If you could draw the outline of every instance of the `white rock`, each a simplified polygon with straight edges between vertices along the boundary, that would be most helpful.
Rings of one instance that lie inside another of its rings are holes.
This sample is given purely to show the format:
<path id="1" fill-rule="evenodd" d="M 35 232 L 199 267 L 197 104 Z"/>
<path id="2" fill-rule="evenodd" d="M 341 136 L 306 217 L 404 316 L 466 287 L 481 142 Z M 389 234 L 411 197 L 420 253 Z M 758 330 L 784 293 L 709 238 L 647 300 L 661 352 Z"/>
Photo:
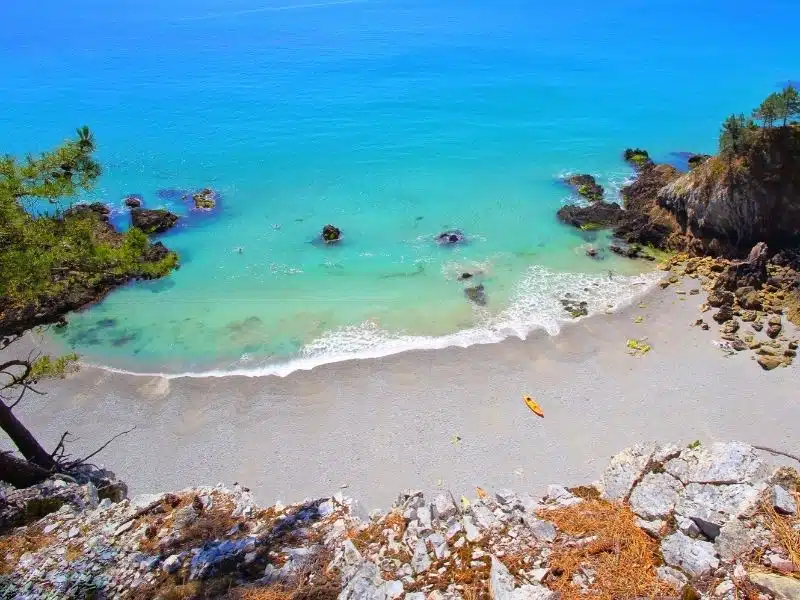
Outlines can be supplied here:
<path id="1" fill-rule="evenodd" d="M 714 591 L 715 597 L 722 599 L 734 598 L 734 594 L 735 586 L 733 582 L 725 578 L 721 583 L 717 585 Z"/>
<path id="2" fill-rule="evenodd" d="M 317 510 L 320 516 L 324 518 L 333 514 L 334 510 L 333 502 L 331 500 L 327 500 L 322 502 L 318 505 Z"/>
<path id="3" fill-rule="evenodd" d="M 388 600 L 385 586 L 377 566 L 373 562 L 365 561 L 353 574 L 338 596 L 338 600 Z"/>
<path id="4" fill-rule="evenodd" d="M 636 481 L 641 478 L 656 449 L 655 444 L 644 444 L 627 448 L 613 457 L 601 477 L 602 497 L 606 499 L 617 500 L 627 498 Z"/>
<path id="5" fill-rule="evenodd" d="M 664 525 L 665 521 L 660 519 L 652 520 L 647 520 L 636 516 L 636 523 L 638 527 L 642 529 L 650 535 L 656 538 L 660 537 L 660 533 Z"/>
<path id="6" fill-rule="evenodd" d="M 679 568 L 693 577 L 698 577 L 711 572 L 719 566 L 719 561 L 712 543 L 692 539 L 680 532 L 677 532 L 661 540 L 661 549 L 664 560 L 668 565 Z"/>
<path id="7" fill-rule="evenodd" d="M 546 542 L 551 542 L 556 539 L 557 532 L 554 524 L 549 521 L 538 519 L 526 513 L 525 512 L 522 516 L 523 523 L 527 526 L 538 540 Z"/>
<path id="8" fill-rule="evenodd" d="M 67 535 L 67 537 L 71 539 L 77 537 L 80 533 L 80 529 L 77 527 L 72 527 L 69 531 Z"/>
<path id="9" fill-rule="evenodd" d="M 464 516 L 462 519 L 462 525 L 464 529 L 466 537 L 469 542 L 475 542 L 479 541 L 482 537 L 482 535 L 472 520 L 469 516 Z"/>
<path id="10" fill-rule="evenodd" d="M 752 446 L 739 442 L 722 443 L 718 442 L 710 445 L 701 445 L 696 448 L 683 450 L 680 456 L 669 461 L 664 466 L 665 470 L 686 484 L 693 483 L 747 483 L 754 484 L 762 482 L 769 476 L 770 471 L 769 467 Z"/>
<path id="11" fill-rule="evenodd" d="M 687 577 L 683 573 L 678 570 L 668 566 L 660 566 L 655 570 L 659 579 L 667 583 L 677 591 L 681 591 L 688 581 Z"/>
<path id="12" fill-rule="evenodd" d="M 666 473 L 649 473 L 634 487 L 630 497 L 630 503 L 632 511 L 646 520 L 663 519 L 671 513 L 679 497 L 679 492 L 683 489 L 683 485 L 675 478 Z"/>
<path id="13" fill-rule="evenodd" d="M 515 580 L 503 563 L 498 560 L 495 556 L 492 556 L 489 584 L 490 597 L 494 600 L 557 600 L 558 594 L 541 585 L 529 585 L 527 584 L 515 589 Z"/>
<path id="14" fill-rule="evenodd" d="M 434 553 L 438 559 L 444 558 L 448 551 L 447 542 L 444 536 L 438 533 L 434 533 L 427 538 L 426 542 L 430 544 L 433 549 Z"/>
<path id="15" fill-rule="evenodd" d="M 401 596 L 404 592 L 404 587 L 402 581 L 388 581 L 384 583 L 384 590 L 386 597 L 392 600 Z"/>
<path id="16" fill-rule="evenodd" d="M 425 594 L 421 592 L 409 592 L 411 593 L 406 593 L 404 597 L 404 600 L 426 600 Z"/>
<path id="17" fill-rule="evenodd" d="M 772 489 L 772 500 L 775 511 L 781 514 L 788 515 L 793 515 L 797 513 L 797 506 L 795 501 L 791 494 L 785 489 L 778 485 L 774 485 Z"/>
<path id="18" fill-rule="evenodd" d="M 548 485 L 547 492 L 546 501 L 553 503 L 561 507 L 565 507 L 572 506 L 583 501 L 571 493 L 566 487 L 559 485 Z"/>
<path id="19" fill-rule="evenodd" d="M 499 525 L 498 520 L 492 512 L 484 505 L 476 502 L 472 508 L 472 513 L 478 527 L 482 529 L 491 529 L 498 525 Z"/>
<path id="20" fill-rule="evenodd" d="M 415 509 L 416 513 L 416 518 L 419 524 L 419 531 L 425 531 L 430 530 L 432 526 L 431 519 L 431 511 L 428 505 L 423 505 Z"/>
<path id="21" fill-rule="evenodd" d="M 166 494 L 141 494 L 134 497 L 130 502 L 130 507 L 134 509 L 134 510 L 138 510 L 146 507 L 157 501 L 161 500 Z"/>
<path id="22" fill-rule="evenodd" d="M 458 511 L 451 499 L 444 494 L 439 494 L 434 499 L 431 505 L 432 513 L 434 518 L 445 521 L 456 515 Z"/>
<path id="23" fill-rule="evenodd" d="M 495 493 L 495 497 L 500 504 L 508 506 L 513 506 L 521 503 L 519 498 L 516 493 L 510 490 L 506 489 L 500 489 Z"/>
<path id="24" fill-rule="evenodd" d="M 693 520 L 707 537 L 714 539 L 719 535 L 720 529 L 727 521 L 740 515 L 753 506 L 763 488 L 763 484 L 755 487 L 747 484 L 719 485 L 691 483 L 686 486 L 677 503 L 675 509 L 676 514 Z"/>
<path id="25" fill-rule="evenodd" d="M 134 522 L 135 521 L 131 520 L 121 525 L 115 529 L 113 535 L 118 536 L 127 531 L 133 526 Z"/>
<path id="26" fill-rule="evenodd" d="M 429 569 L 431 565 L 431 561 L 427 551 L 426 545 L 423 540 L 417 540 L 411 562 L 412 568 L 415 574 L 423 573 Z"/>

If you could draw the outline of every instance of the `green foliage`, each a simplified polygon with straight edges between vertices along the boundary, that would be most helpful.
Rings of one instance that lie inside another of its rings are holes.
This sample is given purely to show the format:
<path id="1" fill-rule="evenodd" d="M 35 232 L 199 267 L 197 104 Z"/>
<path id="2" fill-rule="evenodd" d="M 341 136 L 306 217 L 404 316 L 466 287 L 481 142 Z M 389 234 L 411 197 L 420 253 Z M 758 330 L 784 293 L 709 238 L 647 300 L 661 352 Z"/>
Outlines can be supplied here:
<path id="1" fill-rule="evenodd" d="M 89 210 L 50 215 L 34 215 L 26 209 L 26 203 L 38 199 L 45 199 L 54 203 L 90 188 L 100 173 L 100 168 L 92 156 L 95 149 L 94 137 L 88 127 L 77 129 L 77 139 L 68 141 L 53 150 L 20 162 L 9 156 L 0 159 L 0 274 L 0 307 L 39 306 L 67 294 L 75 288 L 93 289 L 98 286 L 118 284 L 135 277 L 161 277 L 177 267 L 177 257 L 173 252 L 158 260 L 147 260 L 150 244 L 143 232 L 133 229 L 123 234 L 116 232 L 95 213 Z"/>
<path id="2" fill-rule="evenodd" d="M 783 104 L 782 97 L 776 93 L 772 93 L 766 98 L 758 108 L 753 111 L 753 118 L 764 123 L 764 127 L 771 128 L 776 120 L 780 118 Z"/>
<path id="3" fill-rule="evenodd" d="M 55 358 L 49 355 L 44 355 L 35 360 L 31 366 L 31 370 L 28 380 L 34 383 L 47 378 L 64 378 L 67 374 L 76 370 L 78 358 L 77 354 L 72 353 Z"/>
<path id="4" fill-rule="evenodd" d="M 642 338 L 640 339 L 628 339 L 626 345 L 629 351 L 629 354 L 636 356 L 642 356 L 647 353 L 653 348 L 647 343 L 646 338 Z"/>
<path id="5" fill-rule="evenodd" d="M 587 222 L 581 225 L 580 224 L 580 229 L 584 231 L 594 231 L 601 230 L 605 228 L 602 224 L 594 222 Z"/>
<path id="6" fill-rule="evenodd" d="M 737 115 L 732 114 L 724 121 L 721 130 L 719 143 L 720 151 L 724 156 L 731 157 L 741 155 L 749 145 L 757 131 L 757 126 L 753 121 L 748 119 L 742 114 Z"/>
<path id="7" fill-rule="evenodd" d="M 691 449 L 695 449 L 701 446 L 701 444 L 700 440 L 696 440 L 689 444 L 688 443 L 688 448 Z"/>
<path id="8" fill-rule="evenodd" d="M 633 149 L 629 148 L 624 151 L 623 159 L 638 168 L 643 167 L 651 162 L 648 151 L 638 148 Z"/>

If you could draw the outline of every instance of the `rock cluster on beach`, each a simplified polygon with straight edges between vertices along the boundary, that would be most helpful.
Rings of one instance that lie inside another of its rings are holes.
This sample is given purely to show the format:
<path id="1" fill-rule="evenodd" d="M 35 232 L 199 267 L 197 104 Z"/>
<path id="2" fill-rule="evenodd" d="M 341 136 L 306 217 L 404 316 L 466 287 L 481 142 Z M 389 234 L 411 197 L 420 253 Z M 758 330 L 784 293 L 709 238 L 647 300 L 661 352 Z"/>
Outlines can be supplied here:
<path id="1" fill-rule="evenodd" d="M 797 353 L 798 339 L 786 335 L 785 320 L 800 324 L 800 274 L 796 269 L 796 263 L 800 261 L 800 252 L 784 250 L 769 258 L 768 248 L 763 243 L 755 246 L 746 260 L 736 261 L 707 257 L 689 257 L 677 254 L 662 266 L 675 274 L 661 282 L 663 288 L 680 282 L 682 277 L 697 280 L 708 293 L 707 301 L 700 308 L 703 313 L 713 311 L 710 317 L 720 325 L 720 337 L 733 352 L 752 351 L 756 361 L 763 369 L 768 370 L 791 364 Z M 708 329 L 705 319 L 698 319 L 696 325 Z"/>
<path id="2" fill-rule="evenodd" d="M 93 483 L 45 482 L 34 493 L 3 487 L 0 505 L 9 506 L 21 493 L 39 497 L 58 491 L 66 500 L 46 516 L 31 513 L 25 525 L 7 531 L 0 539 L 3 565 L 0 583 L 6 598 L 262 598 L 246 594 L 268 589 L 279 598 L 339 600 L 554 600 L 563 596 L 611 597 L 798 598 L 800 582 L 789 575 L 798 572 L 796 545 L 800 532 L 797 509 L 799 474 L 791 468 L 773 469 L 752 446 L 741 443 L 693 444 L 689 446 L 642 444 L 615 455 L 597 484 L 575 488 L 552 485 L 542 497 L 500 489 L 490 494 L 478 488 L 474 501 L 442 491 L 429 500 L 419 491 L 403 491 L 388 512 L 375 511 L 361 518 L 357 503 L 339 493 L 331 498 L 260 508 L 245 487 L 203 487 L 118 501 L 100 499 Z"/>

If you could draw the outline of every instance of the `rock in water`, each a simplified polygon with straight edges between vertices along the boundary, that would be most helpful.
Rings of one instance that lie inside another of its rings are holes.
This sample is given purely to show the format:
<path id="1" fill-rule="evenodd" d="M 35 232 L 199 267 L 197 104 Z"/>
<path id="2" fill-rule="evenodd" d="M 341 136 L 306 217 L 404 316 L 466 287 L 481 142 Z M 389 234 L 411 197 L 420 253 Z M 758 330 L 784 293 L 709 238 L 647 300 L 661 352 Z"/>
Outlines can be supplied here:
<path id="1" fill-rule="evenodd" d="M 654 164 L 647 151 L 639 148 L 631 149 L 633 148 L 629 148 L 624 151 L 623 156 L 624 160 L 630 164 L 635 170 L 642 170 L 653 165 Z"/>
<path id="2" fill-rule="evenodd" d="M 337 242 L 341 240 L 341 231 L 338 227 L 328 224 L 323 227 L 321 234 L 322 240 L 326 243 L 333 243 Z"/>
<path id="3" fill-rule="evenodd" d="M 196 209 L 209 210 L 215 208 L 217 201 L 217 193 L 213 190 L 209 188 L 205 188 L 193 194 L 192 195 L 192 200 Z"/>
<path id="4" fill-rule="evenodd" d="M 566 178 L 566 182 L 570 185 L 574 187 L 579 195 L 592 202 L 602 201 L 604 190 L 602 186 L 598 184 L 593 176 L 586 174 L 579 175 L 573 175 Z"/>
<path id="5" fill-rule="evenodd" d="M 77 216 L 82 217 L 82 216 L 95 215 L 102 221 L 107 222 L 109 221 L 110 209 L 105 204 L 98 202 L 94 203 L 88 204 L 81 203 L 75 205 L 64 211 L 63 215 L 65 218 Z"/>
<path id="6" fill-rule="evenodd" d="M 135 195 L 130 195 L 124 199 L 124 205 L 129 208 L 136 208 L 141 207 L 142 201 L 140 197 Z"/>
<path id="7" fill-rule="evenodd" d="M 147 234 L 152 234 L 161 233 L 173 227 L 178 222 L 178 216 L 171 212 L 163 209 L 156 209 L 134 208 L 131 211 L 131 219 L 132 225 Z"/>
<path id="8" fill-rule="evenodd" d="M 436 236 L 436 241 L 441 245 L 451 245 L 459 243 L 465 241 L 465 237 L 462 231 L 457 229 L 456 229 L 443 232 Z"/>

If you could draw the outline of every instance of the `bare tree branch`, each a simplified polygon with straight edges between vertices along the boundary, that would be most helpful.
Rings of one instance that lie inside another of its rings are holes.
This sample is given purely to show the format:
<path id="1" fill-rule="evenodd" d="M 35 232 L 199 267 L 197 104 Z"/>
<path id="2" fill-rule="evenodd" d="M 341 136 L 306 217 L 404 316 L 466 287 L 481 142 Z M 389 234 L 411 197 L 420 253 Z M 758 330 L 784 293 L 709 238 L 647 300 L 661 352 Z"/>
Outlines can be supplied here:
<path id="1" fill-rule="evenodd" d="M 112 437 L 96 450 L 84 458 L 68 463 L 64 465 L 68 470 L 73 469 L 86 463 L 90 459 L 104 450 L 107 446 L 118 438 L 131 432 L 136 429 L 136 425 L 128 430 L 118 433 Z"/>

